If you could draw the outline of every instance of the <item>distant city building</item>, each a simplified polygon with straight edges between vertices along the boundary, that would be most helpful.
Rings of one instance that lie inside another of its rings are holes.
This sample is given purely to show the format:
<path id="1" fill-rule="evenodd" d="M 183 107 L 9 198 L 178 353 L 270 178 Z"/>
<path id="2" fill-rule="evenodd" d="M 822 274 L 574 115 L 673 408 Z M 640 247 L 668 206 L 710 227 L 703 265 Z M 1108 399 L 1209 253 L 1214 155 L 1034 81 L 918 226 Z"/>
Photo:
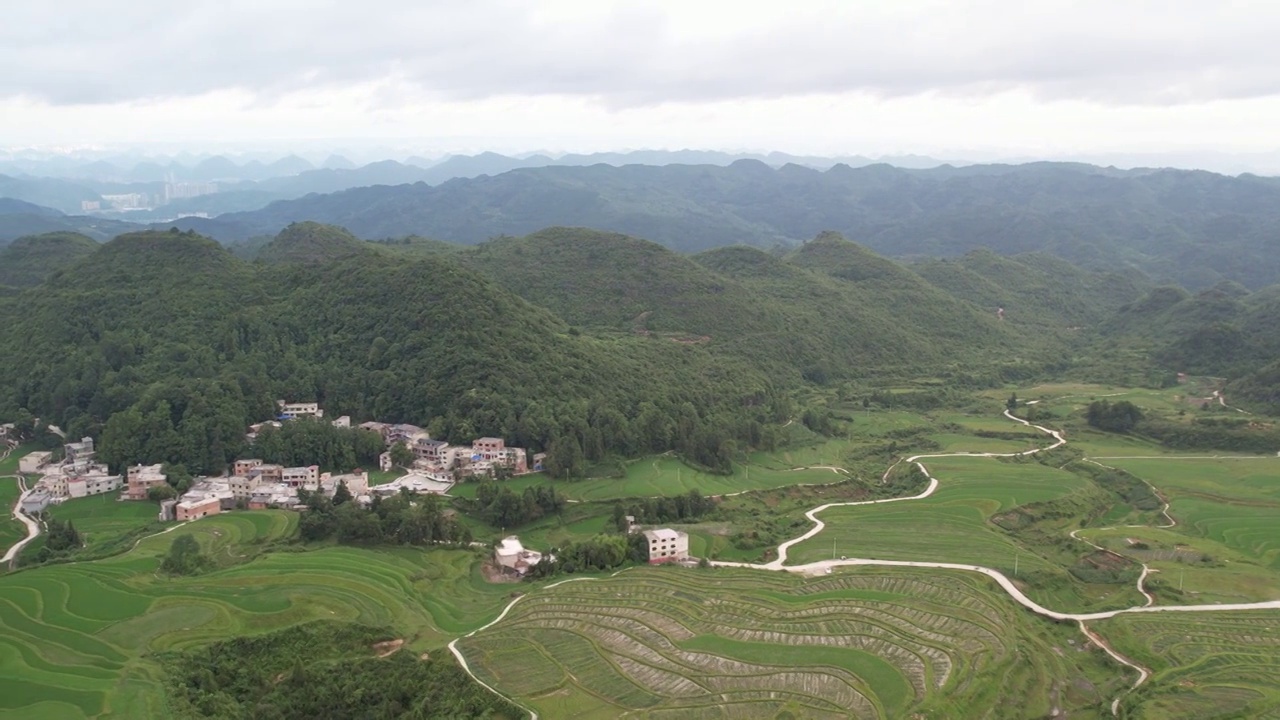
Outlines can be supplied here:
<path id="1" fill-rule="evenodd" d="M 101 201 L 93 201 L 83 200 L 80 204 L 80 208 L 82 212 L 88 212 L 99 211 L 101 208 Z"/>
<path id="2" fill-rule="evenodd" d="M 151 205 L 149 195 L 140 193 L 128 193 L 126 194 L 110 194 L 101 196 L 101 202 L 105 202 L 113 210 L 124 211 L 149 209 Z"/>
<path id="3" fill-rule="evenodd" d="M 175 182 L 171 180 L 165 184 L 163 197 L 165 204 L 174 200 L 193 198 L 218 193 L 218 187 L 216 183 L 206 182 Z"/>

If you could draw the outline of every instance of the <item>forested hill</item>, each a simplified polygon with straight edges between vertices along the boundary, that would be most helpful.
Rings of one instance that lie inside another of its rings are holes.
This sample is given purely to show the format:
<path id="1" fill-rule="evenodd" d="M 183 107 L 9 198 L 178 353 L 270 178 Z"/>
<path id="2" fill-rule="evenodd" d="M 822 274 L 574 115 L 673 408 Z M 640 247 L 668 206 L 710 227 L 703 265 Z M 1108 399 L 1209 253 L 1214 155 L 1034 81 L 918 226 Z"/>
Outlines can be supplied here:
<path id="1" fill-rule="evenodd" d="M 0 285 L 23 287 L 37 285 L 54 272 L 69 266 L 98 249 L 98 243 L 84 235 L 67 231 L 19 238 L 9 245 L 0 249 Z"/>
<path id="2" fill-rule="evenodd" d="M 367 239 L 416 235 L 472 244 L 500 235 L 524 235 L 552 225 L 583 226 L 641 236 L 686 253 L 728 245 L 794 245 L 827 229 L 836 231 L 888 256 L 959 256 L 983 246 L 1003 255 L 1043 251 L 1092 269 L 1137 269 L 1154 278 L 1198 289 L 1228 278 L 1254 289 L 1280 281 L 1280 258 L 1270 249 L 1280 231 L 1280 180 L 1176 170 L 1127 171 L 1060 163 L 906 170 L 879 164 L 855 169 L 840 164 L 824 172 L 791 164 L 775 169 L 757 161 L 743 160 L 726 167 L 708 165 L 548 167 L 519 169 L 494 176 L 452 180 L 434 187 L 423 184 L 369 187 L 281 202 L 255 212 L 227 214 L 212 220 L 187 219 L 183 224 L 226 241 L 276 233 L 291 222 L 309 220 L 338 224 Z"/>
<path id="3" fill-rule="evenodd" d="M 522 238 L 501 238 L 455 255 L 460 261 L 481 271 L 505 287 L 574 324 L 700 344 L 717 353 L 738 356 L 780 378 L 828 380 L 879 375 L 889 371 L 902 376 L 944 368 L 956 371 L 965 366 L 997 368 L 1000 354 L 1028 344 L 995 318 L 995 306 L 985 309 L 939 290 L 911 271 L 834 234 L 826 234 L 781 257 L 740 245 L 689 258 L 645 240 L 584 229 L 553 228 Z M 727 253 L 739 256 L 734 263 L 721 262 Z"/>
<path id="4" fill-rule="evenodd" d="M 673 449 L 708 467 L 724 466 L 734 442 L 759 442 L 767 427 L 791 415 L 782 387 L 751 365 L 697 346 L 638 336 L 596 337 L 575 333 L 552 313 L 532 305 L 466 267 L 442 257 L 410 258 L 384 251 L 364 252 L 317 264 L 257 265 L 240 260 L 213 241 L 186 233 L 152 232 L 120 236 L 39 286 L 0 300 L 0 415 L 12 420 L 33 415 L 60 424 L 71 436 L 100 436 L 106 456 L 121 460 L 180 463 L 193 472 L 215 472 L 243 450 L 245 426 L 272 416 L 275 398 L 318 399 L 331 414 L 428 424 L 439 437 L 463 439 L 492 434 L 538 450 L 560 441 L 566 457 L 601 459 L 608 451 L 626 455 Z"/>

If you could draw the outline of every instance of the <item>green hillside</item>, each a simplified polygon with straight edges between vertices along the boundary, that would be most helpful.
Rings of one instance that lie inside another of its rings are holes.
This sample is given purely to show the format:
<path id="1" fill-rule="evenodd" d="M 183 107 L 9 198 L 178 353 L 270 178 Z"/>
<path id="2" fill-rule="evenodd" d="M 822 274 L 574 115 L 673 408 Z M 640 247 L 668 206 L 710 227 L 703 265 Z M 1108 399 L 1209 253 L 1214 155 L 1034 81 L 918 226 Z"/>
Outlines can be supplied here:
<path id="1" fill-rule="evenodd" d="M 277 234 L 275 238 L 257 251 L 256 260 L 268 264 L 321 264 L 354 254 L 369 251 L 369 245 L 342 228 L 313 222 L 300 222 L 291 224 Z"/>
<path id="2" fill-rule="evenodd" d="M 1017 326 L 1032 327 L 1045 324 L 1069 327 L 1090 326 L 1107 319 L 1122 306 L 1137 300 L 1146 286 L 1146 280 L 1140 276 L 1088 271 L 1056 257 L 1042 253 L 1002 256 L 981 248 L 956 259 L 930 259 L 911 264 L 911 269 L 939 288 L 990 313 L 1004 307 L 1006 321 Z"/>
<path id="3" fill-rule="evenodd" d="M 37 285 L 53 273 L 73 264 L 78 260 L 96 251 L 99 245 L 89 237 L 74 232 L 56 232 L 19 238 L 0 250 L 0 284 L 15 287 L 27 287 Z"/>
<path id="4" fill-rule="evenodd" d="M 0 409 L 7 416 L 21 409 L 62 425 L 71 435 L 98 434 L 135 443 L 112 453 L 141 460 L 185 463 L 192 471 L 215 472 L 242 449 L 245 425 L 269 417 L 276 398 L 317 399 L 333 414 L 431 425 L 437 435 L 468 440 L 478 435 L 499 435 L 539 450 L 557 438 L 571 439 L 587 458 L 677 449 L 707 465 L 725 464 L 733 438 L 758 436 L 760 424 L 786 418 L 782 396 L 769 378 L 744 363 L 659 337 L 595 338 L 574 333 L 553 314 L 526 302 L 477 273 L 443 257 L 408 258 L 374 251 L 280 273 L 272 266 L 247 264 L 207 238 L 175 232 L 149 232 L 122 236 L 41 286 L 0 302 Z"/>

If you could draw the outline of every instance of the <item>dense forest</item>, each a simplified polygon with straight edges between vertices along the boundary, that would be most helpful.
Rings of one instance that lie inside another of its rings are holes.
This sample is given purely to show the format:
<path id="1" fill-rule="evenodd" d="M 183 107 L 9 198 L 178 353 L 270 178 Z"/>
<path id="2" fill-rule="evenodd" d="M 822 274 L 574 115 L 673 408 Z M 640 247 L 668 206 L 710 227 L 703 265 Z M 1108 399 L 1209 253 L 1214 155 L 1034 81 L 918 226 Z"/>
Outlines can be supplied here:
<path id="1" fill-rule="evenodd" d="M 81 239 L 50 235 L 16 243 L 48 277 L 33 287 L 0 295 L 0 419 L 57 424 L 73 437 L 92 435 L 110 465 L 164 462 L 181 475 L 217 473 L 246 452 L 283 464 L 314 463 L 336 471 L 372 463 L 383 449 L 378 438 L 322 423 L 292 423 L 280 431 L 265 430 L 251 447 L 244 436 L 249 424 L 272 418 L 276 399 L 319 401 L 329 415 L 417 424 L 453 442 L 488 434 L 549 455 L 546 466 L 554 477 L 575 477 L 606 458 L 675 450 L 694 466 L 727 473 L 738 451 L 775 446 L 782 422 L 812 416 L 795 391 L 808 385 L 853 384 L 871 393 L 924 376 L 957 389 L 1069 374 L 1082 378 L 1160 386 L 1182 371 L 1229 378 L 1233 400 L 1263 410 L 1277 407 L 1275 322 L 1280 321 L 1280 293 L 1225 282 L 1193 294 L 1177 287 L 1155 286 L 1143 274 L 1087 271 L 1045 254 L 1001 256 L 982 249 L 955 259 L 899 264 L 830 232 L 792 249 L 771 252 L 739 245 L 684 257 L 651 242 L 609 233 L 560 228 L 465 248 L 427 241 L 367 243 L 338 228 L 298 222 L 242 259 L 210 239 L 179 230 L 126 234 L 94 248 Z"/>

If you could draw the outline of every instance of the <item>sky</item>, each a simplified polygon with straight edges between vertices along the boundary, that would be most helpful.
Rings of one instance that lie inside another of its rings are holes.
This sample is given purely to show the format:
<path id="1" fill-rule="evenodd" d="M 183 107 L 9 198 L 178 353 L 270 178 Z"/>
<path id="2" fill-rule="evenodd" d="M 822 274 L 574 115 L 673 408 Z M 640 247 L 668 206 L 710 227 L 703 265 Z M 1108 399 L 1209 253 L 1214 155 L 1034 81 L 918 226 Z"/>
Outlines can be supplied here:
<path id="1" fill-rule="evenodd" d="M 635 148 L 767 150 L 817 154 L 928 154 L 941 157 L 1263 154 L 1280 154 L 1275 130 L 1280 120 L 1280 3 L 1189 0 L 1056 0 L 740 1 L 396 0 L 188 0 L 184 2 L 63 0 L 11 4 L 0 27 L 0 66 L 21 71 L 0 73 L 0 146 L 63 148 L 141 144 L 184 148 L 292 146 L 364 142 L 436 152 L 590 151 Z"/>

